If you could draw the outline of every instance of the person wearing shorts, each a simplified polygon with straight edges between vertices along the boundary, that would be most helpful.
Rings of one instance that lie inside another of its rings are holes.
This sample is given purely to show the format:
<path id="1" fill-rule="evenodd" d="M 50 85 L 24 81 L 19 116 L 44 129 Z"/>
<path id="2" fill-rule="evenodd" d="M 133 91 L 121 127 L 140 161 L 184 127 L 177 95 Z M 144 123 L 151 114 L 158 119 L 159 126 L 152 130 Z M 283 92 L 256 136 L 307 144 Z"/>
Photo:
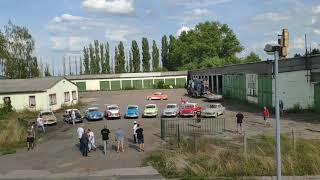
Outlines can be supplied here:
<path id="1" fill-rule="evenodd" d="M 243 130 L 242 123 L 243 123 L 244 115 L 240 112 L 238 112 L 236 116 L 237 124 L 237 132 L 240 134 L 242 134 Z"/>
<path id="2" fill-rule="evenodd" d="M 117 142 L 117 153 L 121 152 L 119 151 L 124 152 L 123 144 L 124 140 L 124 133 L 122 129 L 120 128 L 118 128 L 115 133 L 115 137 Z"/>
<path id="3" fill-rule="evenodd" d="M 140 124 L 137 124 L 137 128 L 136 132 L 137 136 L 137 140 L 139 145 L 139 152 L 144 151 L 144 141 L 143 128 L 140 127 Z"/>
<path id="4" fill-rule="evenodd" d="M 34 134 L 33 130 L 34 131 L 32 127 L 34 126 L 30 126 L 27 131 L 27 147 L 29 152 L 30 148 L 33 149 L 34 147 Z"/>

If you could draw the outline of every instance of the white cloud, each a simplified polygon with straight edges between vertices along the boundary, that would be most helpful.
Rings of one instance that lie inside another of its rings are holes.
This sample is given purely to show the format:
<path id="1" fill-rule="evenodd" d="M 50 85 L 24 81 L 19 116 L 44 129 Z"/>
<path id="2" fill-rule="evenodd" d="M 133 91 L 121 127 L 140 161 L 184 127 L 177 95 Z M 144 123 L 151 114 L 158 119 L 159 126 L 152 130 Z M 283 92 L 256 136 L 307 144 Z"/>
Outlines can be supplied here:
<path id="1" fill-rule="evenodd" d="M 80 21 L 88 19 L 83 17 L 78 16 L 74 16 L 69 14 L 64 14 L 59 17 L 55 17 L 53 20 L 53 22 L 60 23 L 65 22 Z"/>
<path id="2" fill-rule="evenodd" d="M 134 5 L 133 7 L 134 0 L 85 0 L 82 2 L 82 6 L 88 9 L 88 10 L 99 11 L 110 13 L 119 14 L 131 14 L 134 10 Z"/>
<path id="3" fill-rule="evenodd" d="M 187 32 L 191 29 L 190 28 L 186 26 L 183 26 L 179 29 L 178 30 L 176 33 L 177 36 L 181 36 L 180 35 L 183 31 Z"/>
<path id="4" fill-rule="evenodd" d="M 303 37 L 297 37 L 296 39 L 295 37 L 293 44 L 293 48 L 300 49 L 304 49 L 305 47 L 305 41 Z"/>
<path id="5" fill-rule="evenodd" d="M 282 14 L 275 12 L 266 12 L 268 13 L 259 14 L 254 17 L 253 20 L 258 21 L 268 21 L 277 22 L 285 20 L 287 20 L 291 17 L 290 16 L 283 14 Z"/>
<path id="6" fill-rule="evenodd" d="M 50 40 L 52 49 L 57 50 L 74 51 L 81 51 L 84 46 L 89 42 L 89 39 L 87 37 L 69 36 L 54 36 L 50 38 Z"/>
<path id="7" fill-rule="evenodd" d="M 317 13 L 315 14 L 320 13 L 320 5 L 316 6 L 314 9 L 314 13 Z"/>
<path id="8" fill-rule="evenodd" d="M 313 32 L 318 35 L 320 35 L 320 30 L 318 29 L 314 29 Z"/>
<path id="9" fill-rule="evenodd" d="M 210 15 L 210 13 L 208 9 L 204 9 L 198 8 L 197 9 L 193 9 L 192 11 L 192 15 L 195 16 L 206 16 Z"/>
<path id="10" fill-rule="evenodd" d="M 125 26 L 119 26 L 115 27 L 109 28 L 105 31 L 105 37 L 107 40 L 114 41 L 123 41 L 123 42 L 127 41 L 129 37 L 135 34 L 141 33 L 140 32 L 140 31 L 131 27 Z"/>

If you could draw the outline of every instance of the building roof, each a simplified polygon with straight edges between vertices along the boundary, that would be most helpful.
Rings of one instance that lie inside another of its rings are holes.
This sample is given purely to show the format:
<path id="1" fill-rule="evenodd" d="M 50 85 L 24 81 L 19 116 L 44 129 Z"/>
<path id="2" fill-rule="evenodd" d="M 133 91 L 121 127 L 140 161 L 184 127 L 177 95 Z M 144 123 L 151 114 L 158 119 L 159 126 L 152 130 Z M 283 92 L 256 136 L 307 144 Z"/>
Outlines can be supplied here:
<path id="1" fill-rule="evenodd" d="M 1 79 L 0 82 L 0 94 L 16 93 L 35 92 L 44 92 L 48 89 L 50 88 L 63 79 L 66 79 L 63 77 L 45 77 L 47 78 L 43 78 L 23 79 Z"/>
<path id="2" fill-rule="evenodd" d="M 130 73 L 112 74 L 105 74 L 87 75 L 82 75 L 70 76 L 66 76 L 67 79 L 72 80 L 79 80 L 98 79 L 107 79 L 126 78 L 138 78 L 153 77 L 157 77 L 176 76 L 185 76 L 187 75 L 187 71 L 169 71 L 167 72 L 155 72 L 137 73 Z"/>

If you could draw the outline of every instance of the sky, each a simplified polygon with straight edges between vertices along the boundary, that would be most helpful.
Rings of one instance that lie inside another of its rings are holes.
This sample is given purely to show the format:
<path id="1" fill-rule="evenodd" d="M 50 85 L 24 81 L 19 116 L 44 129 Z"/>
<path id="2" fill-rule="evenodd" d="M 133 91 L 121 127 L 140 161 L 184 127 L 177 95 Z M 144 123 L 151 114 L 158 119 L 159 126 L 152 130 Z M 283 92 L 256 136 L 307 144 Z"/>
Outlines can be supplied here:
<path id="1" fill-rule="evenodd" d="M 151 45 L 151 40 L 155 40 L 160 48 L 161 37 L 165 34 L 178 36 L 181 31 L 190 29 L 200 22 L 209 21 L 218 21 L 229 26 L 237 36 L 245 50 L 237 55 L 243 57 L 252 51 L 256 53 L 263 59 L 269 58 L 263 51 L 265 44 L 276 42 L 282 28 L 288 28 L 290 41 L 289 56 L 299 53 L 304 54 L 305 44 L 304 37 L 307 33 L 308 47 L 319 48 L 320 38 L 320 0 L 314 0 L 53 0 L 0 0 L 0 27 L 5 26 L 10 19 L 14 24 L 27 27 L 34 38 L 36 48 L 34 55 L 41 59 L 43 63 L 48 63 L 58 73 L 62 71 L 62 57 L 80 58 L 83 47 L 96 39 L 102 42 L 110 42 L 112 54 L 115 46 L 120 41 L 124 42 L 127 54 L 132 40 L 137 40 L 141 49 L 141 37 L 147 37 Z"/>

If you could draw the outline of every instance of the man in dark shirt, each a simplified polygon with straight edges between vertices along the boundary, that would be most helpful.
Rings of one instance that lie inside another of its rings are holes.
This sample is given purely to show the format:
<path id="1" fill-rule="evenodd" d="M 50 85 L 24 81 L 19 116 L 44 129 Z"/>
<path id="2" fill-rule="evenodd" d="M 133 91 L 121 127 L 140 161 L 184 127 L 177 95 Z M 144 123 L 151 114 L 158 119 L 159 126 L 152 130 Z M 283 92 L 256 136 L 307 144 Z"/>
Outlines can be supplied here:
<path id="1" fill-rule="evenodd" d="M 242 134 L 243 129 L 242 125 L 244 117 L 244 115 L 240 112 L 238 112 L 236 116 L 237 122 L 237 132 L 241 134 Z M 240 132 L 239 130 L 240 128 Z"/>
<path id="2" fill-rule="evenodd" d="M 104 153 L 106 156 L 107 144 L 107 140 L 109 140 L 109 136 L 110 132 L 108 128 L 107 130 L 107 125 L 104 125 L 104 127 L 101 131 L 102 139 L 104 147 Z"/>
<path id="3" fill-rule="evenodd" d="M 139 124 L 137 124 L 137 128 L 136 133 L 139 146 L 139 152 L 144 151 L 144 141 L 143 128 L 141 128 Z"/>

